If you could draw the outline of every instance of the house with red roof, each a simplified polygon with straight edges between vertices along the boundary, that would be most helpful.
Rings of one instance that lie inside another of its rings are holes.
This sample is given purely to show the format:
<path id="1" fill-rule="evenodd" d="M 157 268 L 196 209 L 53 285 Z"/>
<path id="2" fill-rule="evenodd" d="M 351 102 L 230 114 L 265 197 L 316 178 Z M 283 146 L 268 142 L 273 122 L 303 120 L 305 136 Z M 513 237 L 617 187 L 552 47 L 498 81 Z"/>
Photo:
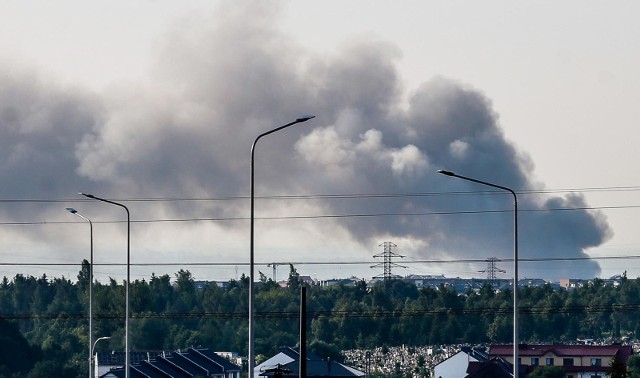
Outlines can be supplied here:
<path id="1" fill-rule="evenodd" d="M 606 373 L 615 357 L 626 365 L 628 359 L 633 353 L 632 347 L 627 345 L 564 345 L 560 344 L 534 345 L 520 344 L 519 349 L 519 364 L 525 366 L 527 371 L 532 371 L 539 366 L 560 366 L 565 370 L 567 378 L 583 378 L 608 377 Z M 501 358 L 512 364 L 513 360 L 513 345 L 492 345 L 489 349 L 489 359 Z"/>

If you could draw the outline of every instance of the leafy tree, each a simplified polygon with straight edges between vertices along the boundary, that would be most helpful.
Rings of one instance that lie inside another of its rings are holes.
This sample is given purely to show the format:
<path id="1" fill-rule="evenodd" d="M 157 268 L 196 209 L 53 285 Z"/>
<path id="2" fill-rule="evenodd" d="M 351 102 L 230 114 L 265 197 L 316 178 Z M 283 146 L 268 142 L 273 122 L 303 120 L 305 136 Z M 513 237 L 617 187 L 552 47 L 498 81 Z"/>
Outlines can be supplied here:
<path id="1" fill-rule="evenodd" d="M 531 378 L 564 378 L 566 375 L 566 373 L 562 367 L 558 366 L 537 366 L 529 376 Z"/>
<path id="2" fill-rule="evenodd" d="M 0 371 L 16 373 L 22 373 L 26 374 L 34 365 L 39 354 L 37 350 L 29 345 L 27 341 L 20 332 L 16 324 L 0 318 L 0 328 L 3 332 L 0 332 Z"/>
<path id="3" fill-rule="evenodd" d="M 151 308 L 151 301 L 152 297 L 151 290 L 149 286 L 145 280 L 139 280 L 135 279 L 131 284 L 130 289 L 130 309 L 132 313 L 147 311 Z"/>
<path id="4" fill-rule="evenodd" d="M 66 366 L 58 361 L 48 359 L 48 360 L 41 361 L 37 362 L 33 369 L 29 373 L 26 377 L 29 378 L 54 377 L 78 377 L 80 373 L 80 367 Z M 81 371 L 84 373 L 84 370 Z"/>
<path id="5" fill-rule="evenodd" d="M 640 355 L 635 354 L 637 355 L 634 355 L 630 356 L 627 362 L 628 372 L 628 377 L 631 378 L 640 378 Z"/>
<path id="6" fill-rule="evenodd" d="M 302 282 L 300 275 L 292 264 L 288 264 L 290 265 L 290 270 L 287 284 L 290 291 L 294 293 L 299 293 Z"/>
<path id="7" fill-rule="evenodd" d="M 170 307 L 172 312 L 179 313 L 196 312 L 201 302 L 198 294 L 196 291 L 194 279 L 192 275 L 189 271 L 180 269 L 175 275 L 176 277 L 176 284 L 172 291 L 174 291 L 173 300 Z"/>
<path id="8" fill-rule="evenodd" d="M 628 378 L 627 366 L 624 364 L 619 355 L 616 354 L 611 361 L 608 369 L 607 370 L 607 374 L 612 378 Z"/>
<path id="9" fill-rule="evenodd" d="M 134 327 L 131 327 L 130 333 L 131 343 L 134 349 L 141 350 L 158 350 L 168 348 L 168 344 L 166 339 L 168 335 L 168 331 L 170 327 L 170 323 L 167 319 L 152 317 L 154 316 L 144 317 L 145 313 L 142 313 L 143 318 L 137 320 Z"/>
<path id="10" fill-rule="evenodd" d="M 87 291 L 88 296 L 88 287 L 90 280 L 90 276 L 91 266 L 89 262 L 84 258 L 81 265 L 81 269 L 78 274 L 77 278 L 78 278 L 77 284 L 81 293 Z"/>
<path id="11" fill-rule="evenodd" d="M 512 323 L 509 317 L 504 315 L 500 315 L 495 317 L 493 321 L 489 326 L 487 330 L 487 335 L 492 342 L 503 342 L 507 341 L 511 337 L 512 333 L 511 329 Z"/>
<path id="12" fill-rule="evenodd" d="M 152 306 L 149 310 L 153 312 L 162 312 L 166 310 L 168 305 L 172 302 L 173 293 L 173 289 L 170 282 L 170 277 L 166 274 L 159 277 L 154 274 L 153 273 L 149 282 L 150 290 L 152 295 L 151 300 L 151 306 Z"/>
<path id="13" fill-rule="evenodd" d="M 334 361 L 343 362 L 344 358 L 339 347 L 334 344 L 316 340 L 309 345 L 309 349 L 314 353 L 324 359 L 330 359 Z"/>

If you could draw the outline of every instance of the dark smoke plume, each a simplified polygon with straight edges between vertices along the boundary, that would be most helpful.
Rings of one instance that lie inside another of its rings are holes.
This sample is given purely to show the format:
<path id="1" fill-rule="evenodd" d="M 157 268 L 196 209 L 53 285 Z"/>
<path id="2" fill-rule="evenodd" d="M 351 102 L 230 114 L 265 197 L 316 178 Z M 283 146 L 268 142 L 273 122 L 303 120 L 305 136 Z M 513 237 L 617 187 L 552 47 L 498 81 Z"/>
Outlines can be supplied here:
<path id="1" fill-rule="evenodd" d="M 211 15 L 193 16 L 165 35 L 154 72 L 155 84 L 140 87 L 120 86 L 99 94 L 48 82 L 33 73 L 18 74 L 4 66 L 0 81 L 0 195 L 5 198 L 69 198 L 82 189 L 113 198 L 167 197 L 178 198 L 240 197 L 249 195 L 249 149 L 255 136 L 304 114 L 315 114 L 318 118 L 263 141 L 259 146 L 258 195 L 441 193 L 429 196 L 362 197 L 346 199 L 260 200 L 259 216 L 342 214 L 412 214 L 403 215 L 278 223 L 262 221 L 269 233 L 260 242 L 280 247 L 288 242 L 268 238 L 289 235 L 296 244 L 313 234 L 312 240 L 342 238 L 374 254 L 380 241 L 393 240 L 413 259 L 482 259 L 493 256 L 505 259 L 511 257 L 512 229 L 511 197 L 472 184 L 435 174 L 437 169 L 447 169 L 522 191 L 544 188 L 533 180 L 533 163 L 505 137 L 489 99 L 477 89 L 439 76 L 426 82 L 402 102 L 403 87 L 397 70 L 398 48 L 386 42 L 363 40 L 340 48 L 333 56 L 318 56 L 302 48 L 276 28 L 278 13 L 266 5 L 232 2 Z M 555 211 L 551 209 L 586 206 L 581 195 L 556 196 L 521 194 L 521 258 L 585 258 L 585 249 L 603 244 L 612 234 L 602 213 L 584 210 Z M 248 217 L 248 200 L 132 204 L 137 218 Z M 203 226 L 194 238 L 204 245 L 187 258 L 198 259 L 207 251 L 226 249 L 214 235 L 229 235 L 230 251 L 244 249 L 247 223 L 239 221 Z M 580 260 L 547 264 L 523 264 L 521 275 L 533 277 L 593 277 L 600 272 L 595 261 Z M 174 239 L 184 243 L 185 226 L 161 225 L 163 232 L 138 231 L 140 261 L 181 246 L 171 244 L 171 233 L 181 234 Z M 19 219 L 32 220 L 58 216 L 60 205 L 6 205 L 0 212 L 5 219 L 17 219 L 15 207 L 22 206 Z M 321 246 L 287 246 L 304 250 L 294 260 L 316 259 Z M 54 235 L 31 235 L 29 229 L 5 231 L 10 237 L 57 239 Z M 103 210 L 115 218 L 116 210 Z M 259 22 L 240 22 L 248 17 Z M 450 192 L 475 192 L 454 195 Z"/>

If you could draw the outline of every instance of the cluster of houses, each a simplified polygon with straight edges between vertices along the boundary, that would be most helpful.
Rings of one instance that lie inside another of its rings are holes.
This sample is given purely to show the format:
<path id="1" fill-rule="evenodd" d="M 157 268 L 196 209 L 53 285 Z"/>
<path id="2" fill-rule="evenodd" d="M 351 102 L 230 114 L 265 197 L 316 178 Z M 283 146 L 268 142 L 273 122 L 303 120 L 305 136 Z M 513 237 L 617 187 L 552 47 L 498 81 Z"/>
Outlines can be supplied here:
<path id="1" fill-rule="evenodd" d="M 628 358 L 633 354 L 633 346 L 616 344 L 610 345 L 566 345 L 562 344 L 542 345 L 531 345 L 521 344 L 518 351 L 519 357 L 519 377 L 526 377 L 537 368 L 541 366 L 552 366 L 561 367 L 565 374 L 565 378 L 599 378 L 609 377 L 609 371 L 612 361 L 616 359 L 626 366 Z M 487 349 L 464 348 L 434 367 L 434 378 L 502 378 L 513 377 L 513 345 L 492 345 Z"/>
<path id="2" fill-rule="evenodd" d="M 240 378 L 241 367 L 237 365 L 227 358 L 208 349 L 198 348 L 189 348 L 183 351 L 167 352 L 130 352 L 129 357 L 129 378 L 139 378 L 173 377 L 177 378 L 204 377 L 229 378 Z M 95 364 L 94 377 L 105 378 L 124 378 L 126 374 L 124 366 L 125 357 L 124 353 L 97 353 L 94 357 Z"/>
<path id="3" fill-rule="evenodd" d="M 609 368 L 615 359 L 626 366 L 628 358 L 633 354 L 633 346 L 620 344 L 602 345 L 566 345 L 562 344 L 536 345 L 521 344 L 519 348 L 519 377 L 526 378 L 537 368 L 543 366 L 560 366 L 565 373 L 565 378 L 580 378 L 609 377 Z M 234 354 L 215 352 L 201 348 L 189 348 L 180 352 L 130 353 L 130 378 L 188 378 L 195 377 L 240 378 L 243 362 Z M 483 347 L 463 347 L 433 367 L 433 378 L 502 378 L 513 377 L 513 345 L 492 345 L 487 348 Z M 289 378 L 300 377 L 299 366 L 300 350 L 283 346 L 277 354 L 255 367 L 254 377 L 277 377 Z M 307 352 L 306 372 L 304 376 L 341 378 L 368 377 L 376 369 L 360 369 L 328 359 L 323 359 L 311 352 Z M 95 378 L 120 378 L 125 377 L 123 353 L 97 353 L 96 358 Z"/>
<path id="4" fill-rule="evenodd" d="M 134 378 L 181 378 L 204 377 L 227 378 L 240 378 L 241 368 L 242 363 L 235 354 L 218 352 L 213 352 L 208 349 L 198 348 L 189 348 L 183 351 L 144 353 L 130 353 L 129 358 L 130 362 L 129 377 Z M 277 354 L 255 367 L 254 372 L 254 377 L 275 377 L 290 378 L 299 377 L 299 350 L 287 347 L 282 347 Z M 315 377 L 350 378 L 366 376 L 364 372 L 332 360 L 324 360 L 312 352 L 306 352 L 306 376 Z M 125 358 L 124 353 L 97 353 L 95 357 L 96 364 L 95 373 L 95 378 L 125 378 L 124 362 Z"/>
<path id="5" fill-rule="evenodd" d="M 630 345 L 531 345 L 521 344 L 519 348 L 519 377 L 528 377 L 530 373 L 540 366 L 560 366 L 566 374 L 565 378 L 583 378 L 608 377 L 607 373 L 612 361 L 617 360 L 626 365 L 628 358 L 634 353 Z M 240 378 L 243 362 L 236 354 L 215 352 L 200 347 L 170 352 L 129 353 L 129 372 L 131 378 L 211 377 L 222 378 Z M 464 347 L 433 366 L 433 378 L 497 378 L 513 376 L 513 349 L 511 345 L 493 345 L 487 348 Z M 336 378 L 367 377 L 376 370 L 357 362 L 354 367 L 330 360 L 324 360 L 309 351 L 306 356 L 306 377 L 332 377 Z M 398 279 L 414 283 L 418 287 L 448 287 L 460 292 L 478 289 L 489 283 L 498 289 L 511 285 L 510 280 L 493 280 L 449 278 L 442 276 L 423 276 L 413 275 Z M 296 349 L 284 347 L 276 355 L 255 367 L 254 377 L 299 377 L 299 353 Z M 125 378 L 124 353 L 97 353 L 94 357 L 95 365 L 94 378 Z M 300 278 L 312 285 L 328 286 L 337 285 L 355 285 L 362 280 L 355 277 L 337 280 L 315 281 L 305 275 Z M 577 280 L 566 280 L 551 285 L 570 289 L 587 285 L 589 281 Z M 523 279 L 519 281 L 519 285 L 537 286 L 551 284 L 542 280 Z M 197 281 L 195 286 L 201 290 L 212 284 L 224 286 L 223 282 Z M 613 277 L 603 283 L 615 286 L 622 277 Z"/>

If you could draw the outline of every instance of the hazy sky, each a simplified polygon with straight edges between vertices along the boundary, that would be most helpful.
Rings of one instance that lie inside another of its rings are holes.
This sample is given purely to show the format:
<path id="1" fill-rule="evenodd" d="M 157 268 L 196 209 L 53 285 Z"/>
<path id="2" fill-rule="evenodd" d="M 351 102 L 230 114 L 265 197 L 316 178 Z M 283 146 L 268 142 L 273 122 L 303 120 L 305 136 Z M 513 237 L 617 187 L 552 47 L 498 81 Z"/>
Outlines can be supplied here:
<path id="1" fill-rule="evenodd" d="M 75 193 L 82 191 L 124 202 L 131 208 L 133 276 L 139 279 L 189 268 L 197 279 L 225 279 L 247 272 L 250 145 L 258 134 L 309 113 L 317 118 L 261 140 L 256 152 L 256 196 L 256 215 L 256 239 L 256 268 L 271 277 L 267 262 L 295 262 L 299 273 L 323 278 L 379 275 L 383 271 L 371 269 L 384 241 L 394 242 L 406 268 L 393 273 L 482 277 L 488 256 L 504 259 L 498 266 L 512 275 L 512 201 L 506 194 L 487 193 L 487 188 L 436 174 L 439 168 L 507 186 L 519 192 L 521 278 L 607 277 L 627 271 L 630 278 L 640 276 L 640 244 L 634 221 L 639 214 L 640 172 L 635 166 L 640 116 L 640 46 L 637 2 L 567 2 L 357 1 L 157 1 L 126 2 L 34 1 L 0 2 L 0 265 L 0 275 L 28 274 L 75 277 L 81 260 L 88 257 L 89 227 L 63 209 L 72 206 L 94 221 L 96 276 L 123 277 L 126 254 L 126 230 L 123 209 L 82 199 Z M 278 277 L 285 278 L 289 268 L 281 266 Z"/>

